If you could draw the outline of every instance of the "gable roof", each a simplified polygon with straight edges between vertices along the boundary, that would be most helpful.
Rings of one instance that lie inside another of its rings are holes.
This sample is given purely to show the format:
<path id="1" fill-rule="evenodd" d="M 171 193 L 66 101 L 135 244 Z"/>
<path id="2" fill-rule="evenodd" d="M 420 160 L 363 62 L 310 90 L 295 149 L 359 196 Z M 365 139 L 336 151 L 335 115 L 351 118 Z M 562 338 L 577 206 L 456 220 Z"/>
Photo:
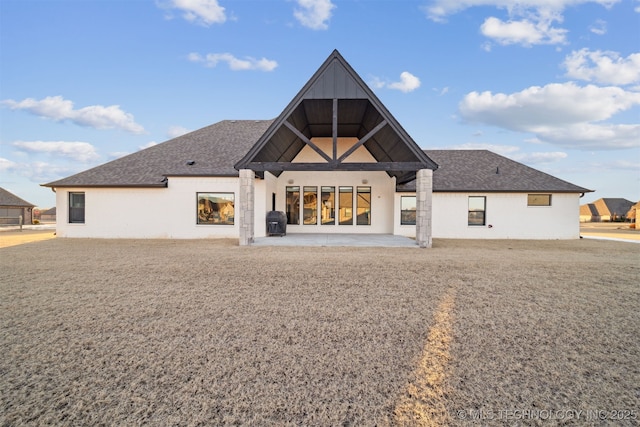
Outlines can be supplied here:
<path id="1" fill-rule="evenodd" d="M 166 187 L 166 176 L 238 176 L 238 171 L 233 168 L 234 163 L 247 151 L 264 132 L 272 121 L 248 120 L 226 120 L 206 127 L 115 160 L 69 177 L 43 185 L 49 187 Z M 195 163 L 189 165 L 190 160 Z"/>
<path id="2" fill-rule="evenodd" d="M 593 203 L 597 211 L 599 216 L 624 216 L 635 203 L 623 198 L 602 198 L 597 200 Z"/>
<path id="3" fill-rule="evenodd" d="M 359 141 L 358 146 L 363 145 L 378 163 L 361 164 L 362 169 L 378 167 L 403 182 L 413 180 L 418 169 L 437 169 L 437 164 L 430 159 L 407 133 L 339 52 L 335 49 L 256 143 L 236 165 L 235 169 L 269 170 L 277 176 L 284 170 L 301 167 L 290 163 L 305 146 L 309 145 L 325 159 L 326 163 L 315 163 L 307 170 L 348 170 L 349 165 L 342 162 L 347 156 L 337 156 L 335 142 L 338 137 L 356 137 Z M 315 137 L 331 137 L 335 140 L 332 157 L 316 148 L 310 140 Z"/>
<path id="4" fill-rule="evenodd" d="M 26 207 L 36 207 L 32 204 L 19 197 L 8 191 L 0 187 L 0 206 Z"/>
<path id="5" fill-rule="evenodd" d="M 592 192 L 592 190 L 580 187 L 487 150 L 425 150 L 428 156 L 436 161 L 441 167 L 433 173 L 433 192 L 554 192 L 581 193 Z M 405 185 L 398 186 L 398 191 L 415 191 L 415 180 Z"/>
<path id="6" fill-rule="evenodd" d="M 580 205 L 580 208 L 579 212 L 580 216 L 589 216 L 593 217 L 594 216 L 598 216 L 598 213 L 596 208 L 594 204 L 593 203 L 590 203 L 586 204 Z"/>
<path id="7" fill-rule="evenodd" d="M 637 214 L 640 209 L 640 201 L 631 206 L 629 210 L 625 216 L 629 219 L 635 219 L 637 216 Z"/>

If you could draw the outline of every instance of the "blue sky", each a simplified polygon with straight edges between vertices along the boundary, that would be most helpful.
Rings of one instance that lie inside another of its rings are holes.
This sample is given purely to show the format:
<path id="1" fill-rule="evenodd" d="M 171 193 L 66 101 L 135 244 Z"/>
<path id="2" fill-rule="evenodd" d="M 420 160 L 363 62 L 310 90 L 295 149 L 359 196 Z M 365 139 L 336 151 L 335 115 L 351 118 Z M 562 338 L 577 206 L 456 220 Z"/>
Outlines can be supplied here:
<path id="1" fill-rule="evenodd" d="M 55 204 L 54 193 L 39 186 L 224 119 L 272 119 L 279 114 L 333 50 L 337 48 L 422 148 L 486 148 L 581 186 L 597 190 L 582 199 L 583 204 L 602 197 L 623 197 L 633 201 L 640 200 L 640 1 L 634 0 L 399 0 L 156 0 L 47 1 L 0 0 L 0 186 L 45 209 Z"/>

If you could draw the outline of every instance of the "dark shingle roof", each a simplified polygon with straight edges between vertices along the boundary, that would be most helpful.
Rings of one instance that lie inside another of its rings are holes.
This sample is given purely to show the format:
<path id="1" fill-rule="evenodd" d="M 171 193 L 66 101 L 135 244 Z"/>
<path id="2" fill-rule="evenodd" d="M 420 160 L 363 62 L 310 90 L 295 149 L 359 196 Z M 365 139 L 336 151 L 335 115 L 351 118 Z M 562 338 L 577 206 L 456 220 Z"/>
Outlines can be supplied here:
<path id="1" fill-rule="evenodd" d="M 272 122 L 272 120 L 226 120 L 206 127 L 74 175 L 43 185 L 49 187 L 116 187 L 120 186 L 133 187 L 143 187 L 166 186 L 163 181 L 166 176 L 238 176 L 238 171 L 234 169 L 234 164 L 251 148 Z M 194 161 L 194 165 L 187 165 L 188 161 Z"/>
<path id="2" fill-rule="evenodd" d="M 626 199 L 622 198 L 602 198 L 597 200 L 593 203 L 597 209 L 598 215 L 602 216 L 607 215 L 611 215 L 622 216 L 626 214 L 633 205 L 634 203 Z"/>
<path id="3" fill-rule="evenodd" d="M 166 176 L 239 176 L 234 166 L 252 147 L 274 120 L 226 120 L 212 125 L 66 178 L 46 184 L 49 187 L 164 187 Z M 439 165 L 433 176 L 433 191 L 526 192 L 590 192 L 591 190 L 577 186 L 504 157 L 486 150 L 425 150 L 426 155 Z M 399 191 L 415 191 L 415 181 L 397 187 Z M 188 161 L 194 161 L 194 165 L 187 165 Z"/>
<path id="4" fill-rule="evenodd" d="M 4 206 L 27 207 L 34 207 L 36 206 L 24 200 L 10 192 L 0 187 L 0 206 Z"/>
<path id="5" fill-rule="evenodd" d="M 433 191 L 440 192 L 571 192 L 577 193 L 590 192 L 593 190 L 580 187 L 487 150 L 425 150 L 426 154 L 440 166 L 433 174 Z M 415 191 L 415 180 L 402 186 L 398 186 L 398 191 Z"/>
<path id="6" fill-rule="evenodd" d="M 590 204 L 586 204 L 580 205 L 580 216 L 598 216 L 598 213 L 596 208 L 594 204 L 592 203 L 588 203 Z"/>

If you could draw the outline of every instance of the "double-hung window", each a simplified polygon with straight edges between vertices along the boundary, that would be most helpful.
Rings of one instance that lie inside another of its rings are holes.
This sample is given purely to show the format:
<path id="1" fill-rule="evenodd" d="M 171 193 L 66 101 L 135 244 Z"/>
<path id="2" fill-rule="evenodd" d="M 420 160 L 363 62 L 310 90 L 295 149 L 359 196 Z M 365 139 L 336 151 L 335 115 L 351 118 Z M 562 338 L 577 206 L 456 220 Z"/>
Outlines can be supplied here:
<path id="1" fill-rule="evenodd" d="M 85 192 L 69 192 L 69 223 L 85 223 Z"/>
<path id="2" fill-rule="evenodd" d="M 482 196 L 470 196 L 468 199 L 468 226 L 482 226 L 486 225 L 486 197 Z"/>
<path id="3" fill-rule="evenodd" d="M 416 196 L 401 196 L 401 225 L 416 225 Z"/>

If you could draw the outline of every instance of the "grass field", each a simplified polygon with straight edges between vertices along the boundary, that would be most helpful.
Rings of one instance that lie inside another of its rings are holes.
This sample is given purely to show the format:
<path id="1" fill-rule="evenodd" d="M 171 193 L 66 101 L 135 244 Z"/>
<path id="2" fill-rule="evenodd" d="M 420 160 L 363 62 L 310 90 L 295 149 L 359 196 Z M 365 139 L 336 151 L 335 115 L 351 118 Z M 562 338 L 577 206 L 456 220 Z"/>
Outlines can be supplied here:
<path id="1" fill-rule="evenodd" d="M 320 426 L 467 425 L 640 425 L 640 244 L 593 240 L 557 241 L 489 241 L 435 240 L 433 249 L 238 247 L 236 241 L 50 239 L 0 249 L 0 425 L 316 425 Z"/>

